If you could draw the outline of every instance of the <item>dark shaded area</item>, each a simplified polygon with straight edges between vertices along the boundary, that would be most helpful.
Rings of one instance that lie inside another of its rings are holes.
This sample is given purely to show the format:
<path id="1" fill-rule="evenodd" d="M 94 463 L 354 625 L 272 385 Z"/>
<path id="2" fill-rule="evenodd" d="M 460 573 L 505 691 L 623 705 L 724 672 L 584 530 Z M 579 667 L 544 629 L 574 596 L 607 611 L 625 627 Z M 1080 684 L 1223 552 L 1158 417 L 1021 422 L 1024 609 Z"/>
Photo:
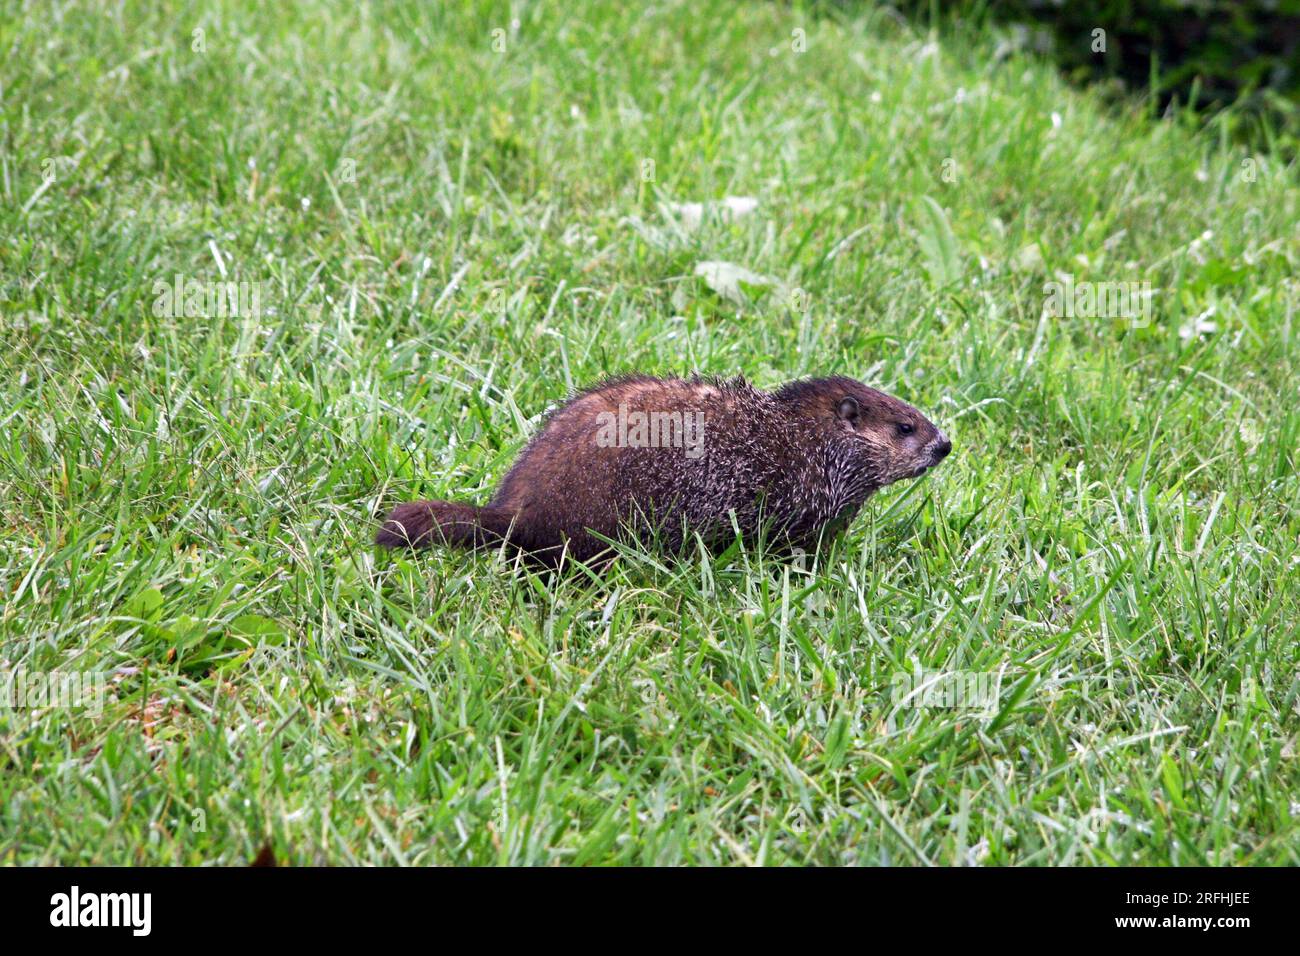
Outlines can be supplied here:
<path id="1" fill-rule="evenodd" d="M 1293 148 L 1300 133 L 1300 0 L 1099 0 L 1093 3 L 1064 0 L 899 0 L 892 5 L 919 23 L 993 22 L 1022 25 L 1032 31 L 1032 45 L 1051 54 L 1074 80 L 1119 80 L 1129 92 L 1153 91 L 1160 106 L 1189 105 L 1206 114 L 1238 103 L 1233 132 L 1258 143 L 1282 135 Z"/>

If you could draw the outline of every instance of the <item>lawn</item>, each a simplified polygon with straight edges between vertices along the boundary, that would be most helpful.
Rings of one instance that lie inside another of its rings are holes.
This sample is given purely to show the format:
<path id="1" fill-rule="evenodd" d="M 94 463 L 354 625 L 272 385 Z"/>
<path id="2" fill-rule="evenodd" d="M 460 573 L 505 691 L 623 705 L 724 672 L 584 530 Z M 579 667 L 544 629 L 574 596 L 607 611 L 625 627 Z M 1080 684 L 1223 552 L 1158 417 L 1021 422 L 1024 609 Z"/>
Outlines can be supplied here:
<path id="1" fill-rule="evenodd" d="M 0 863 L 239 864 L 269 847 L 294 864 L 1300 864 L 1300 521 L 1296 447 L 1300 432 L 1300 180 L 1295 169 L 1191 119 L 1073 87 L 1000 28 L 930 33 L 866 5 L 812 11 L 779 3 L 463 4 L 7 3 L 0 18 L 0 514 L 0 661 L 11 685 L 73 674 L 98 692 L 87 706 L 0 706 Z M 802 375 L 851 374 L 917 405 L 953 438 L 954 454 L 930 476 L 876 495 L 835 550 L 813 565 L 788 565 L 747 544 L 719 557 L 627 552 L 609 573 L 549 580 L 492 555 L 376 553 L 375 514 L 408 497 L 484 500 L 550 405 L 607 375 L 630 371 L 742 375 L 765 389 Z M 1139 315 L 1083 300 L 1054 309 L 1049 283 L 1138 283 Z M 915 690 L 933 675 L 995 682 L 980 705 Z M 721 293 L 695 272 L 700 262 L 732 263 L 765 278 Z M 245 282 L 238 310 L 193 294 Z M 679 208 L 747 196 L 750 204 Z"/>

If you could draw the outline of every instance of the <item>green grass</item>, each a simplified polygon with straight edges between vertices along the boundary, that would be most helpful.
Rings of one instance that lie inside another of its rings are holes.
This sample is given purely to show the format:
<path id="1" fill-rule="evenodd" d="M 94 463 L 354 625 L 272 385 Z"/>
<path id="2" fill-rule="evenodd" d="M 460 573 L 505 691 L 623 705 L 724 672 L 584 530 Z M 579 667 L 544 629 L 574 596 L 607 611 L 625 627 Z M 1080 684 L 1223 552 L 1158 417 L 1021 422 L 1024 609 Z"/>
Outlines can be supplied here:
<path id="1" fill-rule="evenodd" d="M 841 15 L 766 4 L 590 5 L 272 4 L 6 3 L 0 17 L 0 287 L 5 347 L 0 358 L 0 661 L 9 671 L 109 674 L 103 711 L 0 708 L 0 861 L 15 863 L 245 863 L 268 841 L 290 863 L 671 863 L 1300 864 L 1300 640 L 1297 322 L 1300 200 L 1296 169 L 1233 148 L 1216 127 L 1106 107 L 994 33 L 931 37 L 869 8 Z M 547 581 L 485 556 L 375 554 L 375 512 L 408 496 L 485 499 L 548 405 L 612 372 L 700 370 L 772 385 L 806 374 L 850 373 L 918 405 L 952 436 L 955 454 L 929 478 L 878 494 L 828 561 L 806 572 L 748 550 L 675 562 L 633 552 L 606 577 Z M 1152 282 L 1150 327 L 1114 318 L 1044 317 L 1044 283 L 1060 272 L 1081 280 Z M 217 279 L 264 282 L 259 318 L 156 315 L 155 282 Z M 1002 674 L 995 710 L 893 706 L 895 681 L 914 669 Z M 780 282 L 737 307 L 692 276 L 700 260 L 729 260 Z M 756 196 L 753 215 L 684 230 L 666 203 Z"/>

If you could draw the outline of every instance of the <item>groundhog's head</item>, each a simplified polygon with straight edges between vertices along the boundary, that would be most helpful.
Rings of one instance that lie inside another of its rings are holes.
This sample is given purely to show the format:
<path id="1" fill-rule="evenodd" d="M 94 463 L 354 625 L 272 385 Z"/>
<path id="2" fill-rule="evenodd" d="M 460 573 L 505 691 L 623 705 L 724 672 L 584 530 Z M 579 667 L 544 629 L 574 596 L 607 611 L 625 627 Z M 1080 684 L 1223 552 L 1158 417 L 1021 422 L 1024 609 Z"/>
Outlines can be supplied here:
<path id="1" fill-rule="evenodd" d="M 944 459 L 951 451 L 951 443 L 944 433 L 912 406 L 892 396 L 845 377 L 834 377 L 790 384 L 777 395 L 797 406 L 801 415 L 814 419 L 835 438 L 832 468 L 842 463 L 845 484 L 853 486 L 854 498 L 865 482 L 867 491 L 904 479 L 919 477 Z"/>

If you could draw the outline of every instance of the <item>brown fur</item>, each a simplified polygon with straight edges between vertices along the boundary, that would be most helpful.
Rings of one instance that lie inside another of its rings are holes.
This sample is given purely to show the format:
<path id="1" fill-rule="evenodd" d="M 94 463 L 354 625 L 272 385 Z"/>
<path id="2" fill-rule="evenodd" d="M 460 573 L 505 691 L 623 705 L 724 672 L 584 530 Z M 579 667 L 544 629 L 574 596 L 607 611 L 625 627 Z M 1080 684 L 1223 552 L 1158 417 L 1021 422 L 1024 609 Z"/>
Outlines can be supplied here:
<path id="1" fill-rule="evenodd" d="M 846 526 L 872 492 L 895 481 L 920 475 L 952 449 L 946 437 L 914 407 L 849 378 L 835 377 L 793 382 L 772 393 L 756 390 L 742 380 L 670 379 L 633 376 L 608 381 L 576 396 L 552 413 L 518 458 L 487 506 L 426 500 L 396 506 L 377 534 L 377 543 L 390 547 L 449 546 L 488 549 L 506 544 L 545 564 L 558 565 L 565 556 L 585 561 L 608 549 L 602 538 L 656 540 L 676 550 L 699 535 L 710 548 L 722 548 L 734 540 L 736 526 L 747 540 L 764 531 L 778 544 L 810 548 Z M 624 443 L 610 424 L 621 417 L 634 423 L 636 412 L 656 415 L 661 428 L 648 434 L 682 439 L 678 447 L 651 444 L 629 424 Z M 691 446 L 689 427 L 673 431 L 674 415 L 700 423 L 699 441 Z"/>

